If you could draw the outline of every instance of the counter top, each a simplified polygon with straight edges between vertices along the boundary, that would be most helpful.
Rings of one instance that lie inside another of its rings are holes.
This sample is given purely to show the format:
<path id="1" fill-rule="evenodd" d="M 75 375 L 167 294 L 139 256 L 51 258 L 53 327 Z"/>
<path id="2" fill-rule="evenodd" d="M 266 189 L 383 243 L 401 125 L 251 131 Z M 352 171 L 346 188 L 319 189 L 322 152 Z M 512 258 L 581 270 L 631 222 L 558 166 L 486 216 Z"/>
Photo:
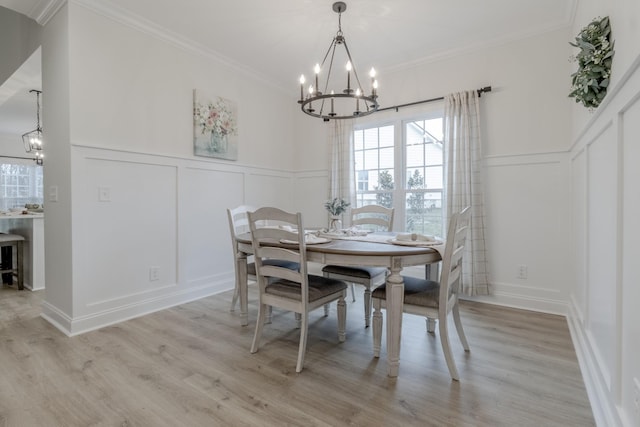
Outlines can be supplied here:
<path id="1" fill-rule="evenodd" d="M 44 213 L 33 212 L 29 212 L 25 214 L 24 214 L 20 212 L 10 212 L 8 213 L 0 213 L 0 220 L 5 219 L 29 219 L 42 218 L 44 217 Z"/>

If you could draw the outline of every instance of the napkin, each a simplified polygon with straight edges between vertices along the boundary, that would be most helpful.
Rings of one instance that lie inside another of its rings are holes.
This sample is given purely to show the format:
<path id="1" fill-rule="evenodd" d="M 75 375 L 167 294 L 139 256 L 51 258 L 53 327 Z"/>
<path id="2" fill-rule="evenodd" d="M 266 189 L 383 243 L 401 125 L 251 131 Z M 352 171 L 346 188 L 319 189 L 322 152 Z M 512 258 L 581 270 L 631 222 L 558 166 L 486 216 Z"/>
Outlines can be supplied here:
<path id="1" fill-rule="evenodd" d="M 394 240 L 400 241 L 417 242 L 423 242 L 425 246 L 427 246 L 435 250 L 443 257 L 446 248 L 446 244 L 433 236 L 417 234 L 418 233 L 413 233 L 409 234 L 398 234 Z"/>
<path id="2" fill-rule="evenodd" d="M 415 233 L 412 233 L 408 234 L 399 234 L 396 236 L 396 240 L 401 241 L 413 241 L 429 243 L 432 242 L 438 242 L 438 238 L 437 240 L 434 236 L 424 235 Z"/>
<path id="3" fill-rule="evenodd" d="M 308 244 L 313 244 L 326 243 L 331 240 L 326 238 L 320 237 L 315 234 L 305 234 L 305 243 Z M 279 241 L 282 243 L 289 244 L 298 244 L 298 240 L 293 240 L 283 239 Z"/>
<path id="4" fill-rule="evenodd" d="M 306 234 L 305 237 L 305 243 L 310 244 L 323 243 L 327 242 L 327 239 L 325 238 L 320 237 L 314 234 Z"/>
<path id="5" fill-rule="evenodd" d="M 348 236 L 364 236 L 368 235 L 371 231 L 361 229 L 357 227 L 349 227 L 351 228 L 343 229 L 342 232 Z"/>

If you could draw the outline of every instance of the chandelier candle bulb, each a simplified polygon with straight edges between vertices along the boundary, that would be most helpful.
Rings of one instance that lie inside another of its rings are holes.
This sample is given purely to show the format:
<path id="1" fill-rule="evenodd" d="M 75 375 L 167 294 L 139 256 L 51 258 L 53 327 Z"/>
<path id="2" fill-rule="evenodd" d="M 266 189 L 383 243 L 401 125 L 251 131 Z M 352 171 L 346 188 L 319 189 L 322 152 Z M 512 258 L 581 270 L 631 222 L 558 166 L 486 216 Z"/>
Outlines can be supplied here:
<path id="1" fill-rule="evenodd" d="M 304 75 L 301 75 L 299 80 L 300 84 L 300 101 L 303 101 L 304 99 L 304 87 L 305 79 Z"/>
<path id="2" fill-rule="evenodd" d="M 315 73 L 315 86 L 317 91 L 319 87 L 318 82 L 318 78 L 320 71 L 320 65 L 318 64 L 316 64 L 314 69 Z"/>
<path id="3" fill-rule="evenodd" d="M 350 76 L 352 68 L 352 65 L 350 61 L 348 61 L 346 65 L 347 75 L 347 87 L 346 94 L 351 93 L 350 82 Z"/>

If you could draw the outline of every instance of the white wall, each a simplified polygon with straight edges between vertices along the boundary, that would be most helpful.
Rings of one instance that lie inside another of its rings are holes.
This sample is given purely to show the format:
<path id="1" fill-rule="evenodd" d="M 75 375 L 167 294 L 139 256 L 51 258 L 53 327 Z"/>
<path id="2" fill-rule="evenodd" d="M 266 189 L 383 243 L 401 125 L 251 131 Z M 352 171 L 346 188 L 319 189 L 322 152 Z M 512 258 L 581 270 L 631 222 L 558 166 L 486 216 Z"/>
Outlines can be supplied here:
<path id="1" fill-rule="evenodd" d="M 43 102 L 43 123 L 47 123 L 46 130 L 46 144 L 43 149 L 46 159 L 44 170 L 44 195 L 47 212 L 44 220 L 45 236 L 45 252 L 46 296 L 43 306 L 43 315 L 57 325 L 73 317 L 72 229 L 71 188 L 70 129 L 69 104 L 70 100 L 68 8 L 65 6 L 49 21 L 44 29 L 42 51 L 42 79 L 43 91 L 51 101 Z M 54 189 L 57 195 L 56 201 L 51 195 Z"/>
<path id="2" fill-rule="evenodd" d="M 47 162 L 45 195 L 53 184 L 58 187 L 59 202 L 47 205 L 47 293 L 43 314 L 67 334 L 74 334 L 232 288 L 234 269 L 225 208 L 245 203 L 255 205 L 269 204 L 292 208 L 293 131 L 288 97 L 259 78 L 218 62 L 212 53 L 180 45 L 179 41 L 168 39 L 165 32 L 109 10 L 90 10 L 76 3 L 69 3 L 46 25 L 51 41 L 43 47 L 45 85 L 50 86 L 48 105 L 62 105 L 61 111 L 45 110 L 48 119 L 54 115 L 60 129 L 51 130 L 56 157 Z M 201 89 L 235 101 L 238 105 L 239 139 L 238 162 L 193 156 L 193 89 Z M 159 267 L 159 280 L 150 280 L 149 269 Z M 100 190 L 109 192 L 109 201 L 100 200 Z M 55 245 L 68 241 L 60 250 Z M 66 67 L 66 75 L 57 74 Z"/>
<path id="3" fill-rule="evenodd" d="M 0 134 L 0 142 L 1 152 L 3 156 L 18 157 L 22 159 L 13 159 L 0 157 L 0 162 L 5 162 L 25 164 L 31 165 L 35 163 L 27 152 L 26 154 L 21 135 L 17 134 Z"/>
<path id="4" fill-rule="evenodd" d="M 612 68 L 612 85 L 602 105 L 593 113 L 576 104 L 572 109 L 573 136 L 570 160 L 573 217 L 572 238 L 575 284 L 570 293 L 569 323 L 598 425 L 609 426 L 640 426 L 640 417 L 634 406 L 633 378 L 640 379 L 640 312 L 636 309 L 640 297 L 640 271 L 637 260 L 640 254 L 635 238 L 640 235 L 640 198 L 636 189 L 640 178 L 637 165 L 640 161 L 640 153 L 637 142 L 640 135 L 640 49 L 637 41 L 640 36 L 640 3 L 634 0 L 617 0 L 606 4 L 594 1 L 580 2 L 572 30 L 575 35 L 595 17 L 610 16 L 616 51 Z"/>
<path id="5" fill-rule="evenodd" d="M 481 97 L 483 137 L 486 172 L 486 199 L 492 296 L 479 299 L 495 303 L 561 314 L 566 313 L 569 289 L 571 285 L 571 271 L 565 267 L 569 248 L 569 182 L 567 153 L 570 135 L 569 111 L 571 102 L 567 97 L 569 82 L 565 73 L 569 30 L 563 29 L 538 36 L 480 49 L 464 55 L 443 59 L 390 73 L 380 72 L 380 102 L 383 107 L 438 97 L 456 91 L 474 89 L 491 85 L 494 91 Z M 300 117 L 295 136 L 304 150 L 298 154 L 299 169 L 296 194 L 305 194 L 304 205 L 296 206 L 308 215 L 304 207 L 315 206 L 317 212 L 327 197 L 328 175 L 314 172 L 321 160 L 327 163 L 326 124 L 309 118 L 298 112 Z M 385 112 L 363 118 L 358 121 L 383 120 L 398 113 Z M 528 265 L 528 280 L 517 279 L 517 265 Z M 401 114 L 414 114 L 427 106 L 400 109 Z"/>

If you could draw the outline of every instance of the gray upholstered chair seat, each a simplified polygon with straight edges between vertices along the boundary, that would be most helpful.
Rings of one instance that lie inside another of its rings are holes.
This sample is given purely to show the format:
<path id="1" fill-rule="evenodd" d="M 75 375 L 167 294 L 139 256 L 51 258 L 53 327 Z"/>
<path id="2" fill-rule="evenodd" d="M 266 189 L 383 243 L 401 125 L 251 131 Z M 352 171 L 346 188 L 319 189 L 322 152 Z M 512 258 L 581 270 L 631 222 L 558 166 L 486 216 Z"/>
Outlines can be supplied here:
<path id="1" fill-rule="evenodd" d="M 467 236 L 471 233 L 469 228 L 471 212 L 471 207 L 466 207 L 461 212 L 452 214 L 449 220 L 445 249 L 442 255 L 442 268 L 439 282 L 404 276 L 403 313 L 424 316 L 427 320 L 427 331 L 431 333 L 434 329 L 429 326 L 437 320 L 439 328 L 439 335 L 444 355 L 452 380 L 459 381 L 459 374 L 452 353 L 448 330 L 448 317 L 451 313 L 461 343 L 465 351 L 469 352 L 469 346 L 461 322 L 458 298 L 461 286 L 462 262 Z M 372 292 L 372 300 L 375 311 L 373 315 L 373 342 L 374 356 L 379 358 L 382 339 L 382 316 L 381 309 L 386 308 L 386 285 L 382 285 Z"/>
<path id="2" fill-rule="evenodd" d="M 352 301 L 355 301 L 354 283 L 365 287 L 364 296 L 364 307 L 365 327 L 370 326 L 371 314 L 371 291 L 375 286 L 380 284 L 385 281 L 387 274 L 387 268 L 365 266 L 345 267 L 337 265 L 327 265 L 322 269 L 324 277 L 331 277 L 349 282 L 351 287 Z M 351 225 L 362 227 L 371 230 L 392 231 L 394 211 L 394 209 L 378 205 L 368 205 L 358 208 L 351 209 Z"/>
<path id="3" fill-rule="evenodd" d="M 308 275 L 308 287 L 309 301 L 312 302 L 342 290 L 346 290 L 348 285 L 344 282 L 339 280 L 325 278 L 320 276 L 312 275 Z M 265 293 L 293 299 L 297 300 L 301 300 L 301 288 L 299 283 L 290 281 L 285 279 L 271 278 L 265 288 Z"/>
<path id="4" fill-rule="evenodd" d="M 403 276 L 404 286 L 404 303 L 407 304 L 425 307 L 438 308 L 439 304 L 439 295 L 440 285 L 438 282 L 407 276 Z M 386 283 L 372 291 L 372 298 L 376 298 L 386 300 Z"/>
<path id="5" fill-rule="evenodd" d="M 348 267 L 336 265 L 328 265 L 322 268 L 322 272 L 326 273 L 342 275 L 348 275 L 350 276 L 368 279 L 378 276 L 382 274 L 386 274 L 386 268 L 382 267 Z"/>
<path id="6" fill-rule="evenodd" d="M 257 274 L 260 304 L 253 341 L 251 347 L 251 353 L 257 353 L 269 306 L 295 312 L 300 334 L 296 372 L 302 372 L 307 343 L 309 319 L 309 312 L 324 306 L 326 316 L 328 303 L 337 302 L 338 332 L 338 342 L 344 342 L 346 338 L 346 304 L 344 299 L 347 293 L 347 283 L 337 279 L 331 279 L 308 274 L 305 234 L 292 230 L 305 230 L 301 213 L 290 213 L 274 207 L 263 207 L 247 214 L 252 240 L 252 244 Z M 299 268 L 294 270 L 278 264 L 268 265 L 273 260 L 285 260 L 299 264 Z M 298 242 L 292 245 L 274 245 L 273 242 L 281 242 L 286 240 Z M 277 223 L 282 227 L 264 227 L 263 224 Z"/>
<path id="7" fill-rule="evenodd" d="M 247 205 L 242 205 L 232 209 L 227 209 L 227 214 L 229 223 L 234 259 L 236 259 L 233 266 L 237 268 L 237 259 L 240 252 L 237 237 L 241 234 L 248 232 L 249 228 L 247 213 L 256 209 Z M 241 325 L 247 325 L 248 321 L 248 302 L 247 280 L 256 280 L 257 276 L 255 263 L 247 263 L 247 271 L 246 278 L 240 276 L 239 270 L 235 272 L 236 276 L 234 291 L 231 303 L 231 311 L 234 311 L 238 301 L 240 298 L 241 314 Z M 299 272 L 300 265 L 296 262 L 276 259 L 274 260 L 264 260 L 265 265 L 266 264 L 279 266 Z M 270 315 L 266 315 L 269 322 L 270 320 Z"/>

